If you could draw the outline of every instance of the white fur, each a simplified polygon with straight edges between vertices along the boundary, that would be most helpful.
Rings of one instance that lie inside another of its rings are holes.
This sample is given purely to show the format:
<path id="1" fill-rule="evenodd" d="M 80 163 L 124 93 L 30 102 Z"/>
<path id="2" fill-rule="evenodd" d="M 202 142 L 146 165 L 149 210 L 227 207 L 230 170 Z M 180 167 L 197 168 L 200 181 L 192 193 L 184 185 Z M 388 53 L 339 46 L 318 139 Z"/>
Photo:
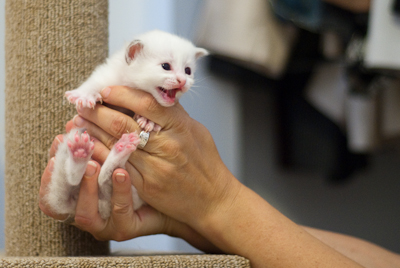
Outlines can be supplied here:
<path id="1" fill-rule="evenodd" d="M 89 78 L 77 89 L 65 92 L 68 100 L 78 106 L 94 108 L 96 102 L 101 100 L 100 92 L 103 88 L 113 85 L 122 85 L 142 90 L 151 93 L 162 106 L 173 106 L 184 93 L 188 91 L 194 82 L 195 63 L 197 59 L 208 54 L 206 50 L 196 47 L 189 41 L 172 34 L 156 30 L 139 36 L 133 41 L 107 59 L 105 63 L 97 67 Z M 64 142 L 59 145 L 55 158 L 55 164 L 49 189 L 49 193 L 46 198 L 53 211 L 60 214 L 74 214 L 79 190 L 79 185 L 90 157 L 84 160 L 77 161 L 69 152 L 66 140 L 73 139 L 73 134 L 69 134 L 64 137 Z M 131 138 L 134 149 L 119 151 L 114 146 L 102 167 L 99 176 L 99 211 L 103 219 L 108 218 L 111 212 L 111 204 L 112 184 L 111 177 L 114 170 L 119 167 L 123 168 L 131 152 L 136 148 L 138 139 Z M 160 131 L 161 127 L 139 115 L 135 115 L 135 118 L 146 131 Z M 137 190 L 132 185 L 132 193 L 135 211 L 144 203 L 137 194 Z M 166 70 L 161 66 L 165 63 L 169 63 L 171 70 Z M 176 96 L 170 95 L 171 90 L 176 90 Z M 190 67 L 190 75 L 185 71 Z M 124 138 L 123 136 L 117 143 L 121 142 Z"/>
<path id="2" fill-rule="evenodd" d="M 48 193 L 45 198 L 47 202 L 51 207 L 53 211 L 59 214 L 74 214 L 80 186 L 80 182 L 85 172 L 89 160 L 93 151 L 90 152 L 86 158 L 78 159 L 74 158 L 69 149 L 67 143 L 68 140 L 73 141 L 76 132 L 78 132 L 80 137 L 83 131 L 80 128 L 79 130 L 75 129 L 64 136 L 63 142 L 59 144 L 54 161 L 54 169 L 53 169 L 51 181 L 48 186 Z"/>
<path id="3" fill-rule="evenodd" d="M 96 101 L 100 101 L 100 91 L 107 86 L 116 85 L 122 85 L 146 91 L 152 94 L 159 103 L 164 106 L 172 106 L 181 97 L 183 93 L 187 92 L 194 82 L 195 63 L 197 59 L 208 54 L 206 50 L 194 46 L 191 42 L 172 34 L 156 30 L 141 35 L 134 41 L 126 45 L 112 56 L 107 59 L 105 63 L 97 67 L 89 78 L 78 88 L 72 91 L 67 92 L 67 94 L 77 94 L 88 100 L 93 101 L 93 105 L 85 102 L 81 104 L 77 101 L 69 100 L 79 106 L 88 107 L 92 107 Z M 168 90 L 178 87 L 178 81 L 179 77 L 187 80 L 181 91 L 177 93 L 175 102 L 171 103 L 165 101 L 160 94 L 158 87 L 162 87 Z M 127 59 L 127 49 L 138 42 L 143 47 L 132 59 Z M 162 63 L 168 63 L 173 67 L 171 71 L 163 70 Z M 191 69 L 191 74 L 187 75 L 184 70 L 188 67 Z"/>

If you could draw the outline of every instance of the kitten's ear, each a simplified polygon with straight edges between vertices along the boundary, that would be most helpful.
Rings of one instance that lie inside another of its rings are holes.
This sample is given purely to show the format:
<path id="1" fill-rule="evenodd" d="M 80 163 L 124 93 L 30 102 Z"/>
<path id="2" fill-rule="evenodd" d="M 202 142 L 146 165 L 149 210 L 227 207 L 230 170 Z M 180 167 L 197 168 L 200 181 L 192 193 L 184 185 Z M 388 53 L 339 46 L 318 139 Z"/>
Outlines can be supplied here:
<path id="1" fill-rule="evenodd" d="M 209 55 L 209 52 L 206 50 L 202 48 L 196 48 L 195 58 L 196 60 L 202 57 Z"/>
<path id="2" fill-rule="evenodd" d="M 126 50 L 125 58 L 128 65 L 133 61 L 135 56 L 143 49 L 143 43 L 139 40 L 133 40 L 128 46 Z"/>

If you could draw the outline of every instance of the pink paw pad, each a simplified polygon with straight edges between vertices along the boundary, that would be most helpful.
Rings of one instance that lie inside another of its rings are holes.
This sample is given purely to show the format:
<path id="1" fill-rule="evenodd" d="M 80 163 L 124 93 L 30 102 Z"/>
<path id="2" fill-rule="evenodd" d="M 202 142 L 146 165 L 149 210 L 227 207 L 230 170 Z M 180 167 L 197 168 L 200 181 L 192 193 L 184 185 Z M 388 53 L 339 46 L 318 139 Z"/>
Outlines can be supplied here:
<path id="1" fill-rule="evenodd" d="M 114 146 L 117 152 L 120 153 L 130 153 L 136 150 L 137 146 L 140 142 L 140 140 L 136 132 L 135 132 L 128 134 L 124 134 L 120 139 Z"/>
<path id="2" fill-rule="evenodd" d="M 94 142 L 90 140 L 90 136 L 85 132 L 80 135 L 78 131 L 77 131 L 73 137 L 73 141 L 69 140 L 67 140 L 67 144 L 70 151 L 74 158 L 78 160 L 79 159 L 85 159 L 91 156 L 93 152 L 94 148 Z"/>

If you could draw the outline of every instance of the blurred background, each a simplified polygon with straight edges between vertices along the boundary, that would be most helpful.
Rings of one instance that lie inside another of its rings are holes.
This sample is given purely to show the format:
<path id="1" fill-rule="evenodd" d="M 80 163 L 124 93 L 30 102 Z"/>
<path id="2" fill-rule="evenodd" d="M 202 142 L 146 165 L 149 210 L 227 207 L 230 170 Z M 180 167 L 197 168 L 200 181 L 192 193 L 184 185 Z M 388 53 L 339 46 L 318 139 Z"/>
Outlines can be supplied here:
<path id="1" fill-rule="evenodd" d="M 347 1 L 287 0 L 253 0 L 249 1 L 231 0 L 206 1 L 196 0 L 122 0 L 109 2 L 109 49 L 110 55 L 136 35 L 156 28 L 183 36 L 210 50 L 212 55 L 200 61 L 196 73 L 196 85 L 180 101 L 191 116 L 206 126 L 213 136 L 223 160 L 236 177 L 259 194 L 296 223 L 356 236 L 373 242 L 400 253 L 400 208 L 399 204 L 400 174 L 399 138 L 400 130 L 400 90 L 397 72 L 400 68 L 399 34 L 400 30 L 396 1 L 389 0 L 373 1 L 354 1 L 349 5 Z M 197 251 L 182 240 L 162 235 L 156 235 L 123 242 L 111 242 L 112 250 Z M 4 115 L 5 64 L 4 59 L 4 0 L 0 0 L 0 197 L 4 198 Z M 4 199 L 0 204 L 0 250 L 4 248 Z"/>

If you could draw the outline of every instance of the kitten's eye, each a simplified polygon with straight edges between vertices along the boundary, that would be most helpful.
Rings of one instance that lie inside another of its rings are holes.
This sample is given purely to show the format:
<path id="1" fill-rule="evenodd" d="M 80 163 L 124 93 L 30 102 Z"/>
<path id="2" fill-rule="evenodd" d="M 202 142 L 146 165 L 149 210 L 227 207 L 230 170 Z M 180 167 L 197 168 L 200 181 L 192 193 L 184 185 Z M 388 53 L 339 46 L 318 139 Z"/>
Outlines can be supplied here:
<path id="1" fill-rule="evenodd" d="M 171 70 L 171 67 L 169 63 L 165 63 L 161 64 L 161 65 L 163 69 L 168 71 Z"/>
<path id="2" fill-rule="evenodd" d="M 191 68 L 187 67 L 185 68 L 185 72 L 187 75 L 191 75 Z"/>

